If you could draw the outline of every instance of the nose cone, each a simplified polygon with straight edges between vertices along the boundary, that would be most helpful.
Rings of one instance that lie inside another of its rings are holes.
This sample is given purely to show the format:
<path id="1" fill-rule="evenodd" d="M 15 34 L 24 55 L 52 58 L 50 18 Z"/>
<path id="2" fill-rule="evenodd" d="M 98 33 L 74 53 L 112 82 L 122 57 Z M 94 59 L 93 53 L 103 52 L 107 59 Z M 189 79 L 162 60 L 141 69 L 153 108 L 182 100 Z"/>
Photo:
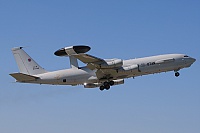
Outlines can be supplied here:
<path id="1" fill-rule="evenodd" d="M 195 58 L 190 58 L 190 60 L 193 64 L 196 60 Z"/>
<path id="2" fill-rule="evenodd" d="M 193 63 L 197 60 L 195 58 L 191 58 L 191 59 Z"/>

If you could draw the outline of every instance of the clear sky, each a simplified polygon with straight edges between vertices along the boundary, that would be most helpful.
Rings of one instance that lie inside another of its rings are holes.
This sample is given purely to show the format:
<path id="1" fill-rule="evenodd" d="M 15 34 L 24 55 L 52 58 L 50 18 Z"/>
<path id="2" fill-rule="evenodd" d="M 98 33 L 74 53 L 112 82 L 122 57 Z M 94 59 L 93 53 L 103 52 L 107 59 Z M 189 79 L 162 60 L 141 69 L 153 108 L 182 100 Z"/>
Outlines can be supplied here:
<path id="1" fill-rule="evenodd" d="M 156 0 L 152 1 L 136 0 L 119 1 L 111 0 L 102 1 L 88 0 L 73 1 L 63 0 L 0 0 L 0 60 L 1 64 L 0 97 L 0 133 L 200 133 L 200 80 L 199 82 L 200 66 L 199 60 L 200 54 L 200 0 Z M 173 72 L 144 76 L 133 79 L 126 79 L 125 84 L 113 87 L 108 91 L 101 92 L 98 88 L 94 89 L 84 89 L 83 86 L 58 86 L 26 84 L 13 83 L 14 79 L 8 74 L 19 71 L 11 52 L 11 47 L 22 46 L 26 46 L 25 50 L 43 67 L 49 71 L 54 70 L 69 68 L 69 58 L 57 57 L 53 54 L 57 49 L 76 44 L 85 44 L 91 46 L 89 53 L 101 58 L 120 58 L 125 59 L 170 53 L 184 53 L 198 59 L 190 68 L 181 70 L 180 77 L 176 78 Z"/>

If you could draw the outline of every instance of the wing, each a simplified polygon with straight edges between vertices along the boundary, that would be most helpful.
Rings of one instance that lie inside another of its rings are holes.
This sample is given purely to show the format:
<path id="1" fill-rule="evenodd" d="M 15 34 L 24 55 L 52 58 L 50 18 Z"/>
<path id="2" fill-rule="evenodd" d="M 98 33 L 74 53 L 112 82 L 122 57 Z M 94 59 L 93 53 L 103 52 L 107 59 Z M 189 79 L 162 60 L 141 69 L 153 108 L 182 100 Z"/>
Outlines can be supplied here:
<path id="1" fill-rule="evenodd" d="M 117 79 L 118 75 L 118 69 L 122 67 L 123 63 L 123 60 L 119 59 L 103 59 L 87 54 L 75 54 L 77 55 L 73 55 L 73 56 L 81 61 L 86 64 L 87 64 L 87 67 L 92 70 L 96 69 L 97 70 L 96 73 L 98 79 L 100 80 Z"/>
<path id="2" fill-rule="evenodd" d="M 102 59 L 88 54 L 82 54 L 84 53 L 80 54 L 72 55 L 74 56 L 78 59 L 84 63 L 98 63 L 103 62 L 101 63 L 106 62 Z"/>
<path id="3" fill-rule="evenodd" d="M 73 55 L 73 56 L 81 61 L 86 64 L 87 64 L 87 67 L 92 70 L 97 69 L 98 69 L 101 67 L 98 65 L 106 63 L 105 60 L 102 59 L 88 54 L 75 54 L 77 55 Z"/>

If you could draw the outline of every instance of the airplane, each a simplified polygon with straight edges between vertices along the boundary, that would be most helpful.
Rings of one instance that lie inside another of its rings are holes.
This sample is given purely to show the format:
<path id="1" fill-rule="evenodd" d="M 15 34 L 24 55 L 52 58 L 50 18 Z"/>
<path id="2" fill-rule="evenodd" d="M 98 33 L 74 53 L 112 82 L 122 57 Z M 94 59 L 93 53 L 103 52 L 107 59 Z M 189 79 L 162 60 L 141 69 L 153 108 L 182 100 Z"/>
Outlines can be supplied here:
<path id="1" fill-rule="evenodd" d="M 101 91 L 105 90 L 109 90 L 111 86 L 117 85 L 124 84 L 124 79 L 134 77 L 151 74 L 171 71 L 175 71 L 175 75 L 177 78 L 180 74 L 178 71 L 181 69 L 190 67 L 196 60 L 196 59 L 189 56 L 185 54 L 167 54 L 147 57 L 134 59 L 124 60 L 116 58 L 110 59 L 104 59 L 93 56 L 86 53 L 91 49 L 89 46 L 81 45 L 71 46 L 62 48 L 53 53 L 57 56 L 65 57 L 69 57 L 70 61 L 71 68 L 62 70 L 52 71 L 51 72 L 47 71 L 43 68 L 26 53 L 23 49 L 23 47 L 12 48 L 12 51 L 20 72 L 18 73 L 10 73 L 11 76 L 16 79 L 16 82 L 25 83 L 45 84 L 58 85 L 71 85 L 73 86 L 78 85 L 82 85 L 86 88 L 94 88 L 98 87 Z M 83 67 L 79 67 L 78 60 L 79 60 L 87 65 Z"/>

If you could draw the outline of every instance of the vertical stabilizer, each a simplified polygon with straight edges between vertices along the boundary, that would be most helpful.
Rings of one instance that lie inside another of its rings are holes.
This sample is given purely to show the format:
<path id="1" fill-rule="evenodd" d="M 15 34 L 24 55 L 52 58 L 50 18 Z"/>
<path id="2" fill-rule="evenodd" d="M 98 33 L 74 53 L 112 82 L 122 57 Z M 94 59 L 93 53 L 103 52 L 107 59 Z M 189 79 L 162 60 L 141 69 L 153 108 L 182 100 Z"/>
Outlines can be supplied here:
<path id="1" fill-rule="evenodd" d="M 12 51 L 13 54 L 17 63 L 20 73 L 31 75 L 35 75 L 40 74 L 47 72 L 45 69 L 44 69 L 31 58 L 22 48 L 23 47 L 19 47 L 17 48 L 13 48 Z"/>
<path id="2" fill-rule="evenodd" d="M 76 58 L 73 56 L 69 56 L 71 68 L 78 68 L 78 63 L 77 58 Z"/>

